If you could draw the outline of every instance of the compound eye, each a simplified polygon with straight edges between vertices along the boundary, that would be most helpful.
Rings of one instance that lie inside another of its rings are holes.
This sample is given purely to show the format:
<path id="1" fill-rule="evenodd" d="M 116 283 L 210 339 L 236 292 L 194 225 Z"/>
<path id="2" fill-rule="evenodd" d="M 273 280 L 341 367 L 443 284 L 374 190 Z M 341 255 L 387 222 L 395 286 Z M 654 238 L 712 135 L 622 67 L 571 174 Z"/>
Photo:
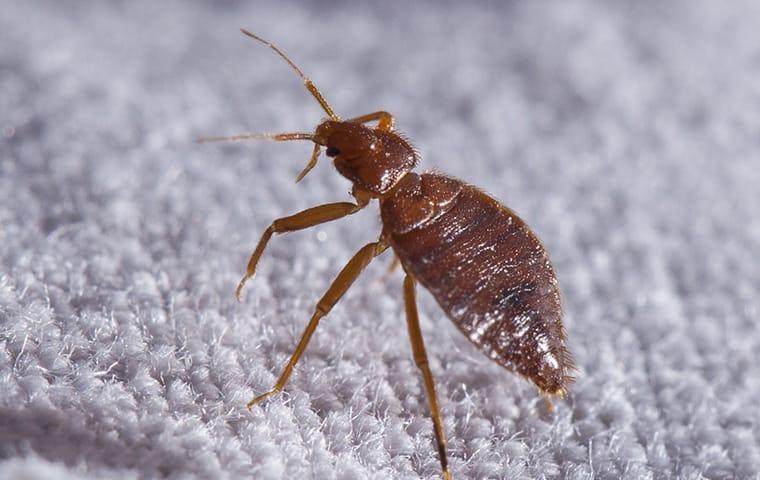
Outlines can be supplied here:
<path id="1" fill-rule="evenodd" d="M 333 157 L 337 156 L 340 152 L 338 148 L 334 147 L 328 147 L 325 152 L 325 154 L 329 157 Z"/>

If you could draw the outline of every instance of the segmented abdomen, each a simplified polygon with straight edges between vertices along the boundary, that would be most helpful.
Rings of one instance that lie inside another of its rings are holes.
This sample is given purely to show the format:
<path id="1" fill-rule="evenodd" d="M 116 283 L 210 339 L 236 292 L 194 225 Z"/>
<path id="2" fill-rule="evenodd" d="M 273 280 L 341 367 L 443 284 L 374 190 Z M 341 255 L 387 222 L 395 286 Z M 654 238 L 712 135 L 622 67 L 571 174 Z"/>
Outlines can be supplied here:
<path id="1" fill-rule="evenodd" d="M 455 193 L 432 214 L 409 230 L 394 227 L 393 217 L 403 212 L 394 212 L 393 202 L 385 202 L 382 212 L 392 246 L 406 268 L 430 291 L 447 314 L 471 341 L 501 365 L 530 379 L 543 391 L 554 394 L 562 394 L 573 364 L 564 343 L 565 337 L 561 321 L 560 297 L 555 275 L 546 253 L 539 240 L 518 216 L 484 193 L 457 180 L 437 175 L 423 174 L 418 182 L 424 186 L 426 180 L 444 179 L 448 182 L 457 182 L 457 189 L 448 189 Z M 417 200 L 424 203 L 426 199 L 424 189 L 417 188 Z M 439 197 L 427 201 L 435 207 Z"/>

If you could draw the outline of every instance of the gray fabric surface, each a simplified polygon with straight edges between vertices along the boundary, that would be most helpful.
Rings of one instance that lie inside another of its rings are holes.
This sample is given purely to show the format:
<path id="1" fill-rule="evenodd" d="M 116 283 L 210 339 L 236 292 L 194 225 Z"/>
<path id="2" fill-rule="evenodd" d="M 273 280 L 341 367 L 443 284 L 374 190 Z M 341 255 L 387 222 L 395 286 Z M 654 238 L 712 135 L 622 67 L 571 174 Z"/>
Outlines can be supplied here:
<path id="1" fill-rule="evenodd" d="M 0 478 L 308 478 L 331 479 L 438 478 L 439 469 L 425 397 L 408 345 L 398 273 L 382 281 L 389 254 L 375 262 L 321 325 L 285 392 L 248 414 L 244 403 L 272 385 L 322 292 L 350 255 L 380 232 L 376 208 L 342 221 L 273 240 L 241 304 L 231 295 L 255 240 L 272 219 L 320 203 L 347 199 L 349 186 L 325 160 L 299 186 L 292 183 L 311 151 L 306 144 L 195 145 L 196 135 L 312 129 L 323 115 L 289 69 L 265 48 L 238 34 L 245 26 L 278 43 L 312 77 L 339 113 L 348 116 L 387 108 L 424 155 L 423 168 L 438 169 L 478 185 L 520 213 L 542 238 L 555 264 L 563 291 L 569 342 L 579 368 L 570 396 L 549 414 L 533 387 L 484 358 L 463 338 L 426 293 L 420 293 L 421 320 L 442 405 L 454 478 L 756 479 L 760 470 L 760 377 L 758 373 L 760 286 L 760 80 L 759 4 L 755 1 L 678 1 L 539 2 L 378 4 L 341 2 L 307 6 L 291 3 L 96 2 L 73 4 L 4 1 L 0 7 L 0 381 Z"/>

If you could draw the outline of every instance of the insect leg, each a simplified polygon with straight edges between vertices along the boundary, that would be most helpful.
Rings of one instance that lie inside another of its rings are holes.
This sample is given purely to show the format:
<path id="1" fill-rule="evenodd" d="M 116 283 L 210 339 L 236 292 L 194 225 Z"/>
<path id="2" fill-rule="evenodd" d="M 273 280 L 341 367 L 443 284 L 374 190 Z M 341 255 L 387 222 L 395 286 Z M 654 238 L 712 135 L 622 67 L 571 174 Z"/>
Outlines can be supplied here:
<path id="1" fill-rule="evenodd" d="M 386 272 L 380 278 L 380 282 L 387 282 L 390 277 L 400 263 L 399 257 L 394 254 L 392 258 L 391 262 L 388 266 Z"/>
<path id="2" fill-rule="evenodd" d="M 399 266 L 400 262 L 400 260 L 398 256 L 394 255 L 393 259 L 389 266 L 388 265 L 387 273 L 389 274 L 393 272 Z"/>
<path id="3" fill-rule="evenodd" d="M 354 213 L 366 206 L 367 202 L 360 200 L 356 204 L 348 202 L 338 202 L 310 208 L 290 216 L 274 220 L 262 235 L 248 262 L 246 272 L 240 281 L 235 291 L 235 296 L 239 301 L 241 291 L 247 280 L 254 276 L 257 264 L 269 240 L 274 233 L 290 232 L 307 228 L 341 218 Z"/>
<path id="4" fill-rule="evenodd" d="M 318 303 L 312 317 L 302 335 L 295 350 L 283 371 L 272 389 L 250 401 L 247 406 L 250 410 L 254 405 L 268 397 L 282 390 L 292 371 L 306 347 L 321 318 L 326 315 L 349 288 L 365 267 L 369 264 L 372 259 L 387 249 L 387 245 L 382 242 L 378 241 L 366 245 L 354 255 L 337 276 Z"/>
<path id="5" fill-rule="evenodd" d="M 394 128 L 395 119 L 390 113 L 383 111 L 379 111 L 346 120 L 347 122 L 360 123 L 365 123 L 377 120 L 378 122 L 378 128 L 382 130 L 392 131 Z"/>
<path id="6" fill-rule="evenodd" d="M 443 428 L 443 424 L 437 400 L 433 378 L 429 367 L 427 355 L 419 324 L 416 302 L 415 285 L 415 279 L 407 272 L 404 282 L 404 297 L 409 335 L 415 363 L 422 373 L 433 424 L 443 476 L 444 480 L 450 480 L 446 448 L 446 440 Z"/>
<path id="7" fill-rule="evenodd" d="M 320 152 L 320 145 L 315 143 L 309 162 L 307 164 L 298 175 L 296 178 L 296 183 L 298 183 L 316 166 L 318 157 Z"/>

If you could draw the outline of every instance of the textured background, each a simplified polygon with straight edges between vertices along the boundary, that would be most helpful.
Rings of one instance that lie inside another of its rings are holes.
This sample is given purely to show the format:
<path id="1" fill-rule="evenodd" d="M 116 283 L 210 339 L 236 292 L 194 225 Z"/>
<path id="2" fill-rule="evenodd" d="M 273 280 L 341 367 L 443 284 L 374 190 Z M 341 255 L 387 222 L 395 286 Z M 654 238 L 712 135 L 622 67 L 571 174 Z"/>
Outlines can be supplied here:
<path id="1" fill-rule="evenodd" d="M 323 290 L 349 256 L 380 231 L 376 209 L 316 229 L 274 239 L 240 305 L 231 294 L 258 235 L 272 219 L 318 203 L 347 199 L 348 184 L 325 161 L 298 187 L 292 181 L 309 156 L 309 145 L 297 144 L 194 145 L 197 135 L 311 129 L 323 115 L 292 73 L 267 50 L 237 33 L 243 25 L 279 43 L 315 81 L 338 112 L 346 116 L 387 108 L 425 156 L 423 167 L 439 169 L 479 185 L 519 212 L 545 241 L 563 288 L 569 342 L 580 369 L 570 397 L 550 416 L 532 387 L 483 358 L 451 325 L 428 294 L 420 294 L 422 323 L 443 408 L 454 478 L 756 479 L 760 470 L 760 330 L 760 187 L 760 7 L 757 1 L 525 2 L 462 4 L 330 2 L 323 7 L 282 3 L 115 2 L 69 4 L 3 1 L 0 8 L 0 478 L 304 478 L 337 479 L 436 478 L 439 473 L 423 391 L 408 348 L 398 274 L 381 282 L 389 255 L 376 262 L 322 324 L 285 392 L 249 415 L 244 402 L 271 386 Z"/>

